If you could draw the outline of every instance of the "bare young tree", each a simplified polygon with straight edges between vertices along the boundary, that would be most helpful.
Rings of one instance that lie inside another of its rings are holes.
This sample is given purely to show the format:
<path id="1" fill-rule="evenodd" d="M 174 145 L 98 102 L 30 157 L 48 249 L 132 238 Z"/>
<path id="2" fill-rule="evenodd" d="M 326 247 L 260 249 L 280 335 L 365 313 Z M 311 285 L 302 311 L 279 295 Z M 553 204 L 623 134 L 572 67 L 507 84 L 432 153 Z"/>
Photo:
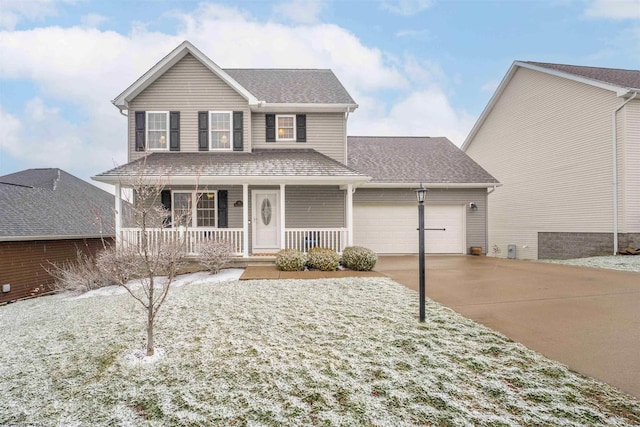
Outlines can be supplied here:
<path id="1" fill-rule="evenodd" d="M 174 207 L 173 212 L 162 205 L 162 195 L 165 185 L 160 182 L 150 184 L 140 175 L 132 186 L 133 200 L 130 207 L 130 220 L 137 230 L 133 236 L 103 251 L 98 255 L 97 266 L 110 280 L 126 289 L 130 295 L 146 309 L 147 339 L 146 356 L 154 355 L 154 326 L 158 313 L 165 301 L 179 268 L 185 262 L 187 234 L 191 219 L 191 205 L 196 202 L 189 199 L 186 206 Z M 167 233 L 165 229 L 172 226 L 176 228 L 175 232 Z"/>

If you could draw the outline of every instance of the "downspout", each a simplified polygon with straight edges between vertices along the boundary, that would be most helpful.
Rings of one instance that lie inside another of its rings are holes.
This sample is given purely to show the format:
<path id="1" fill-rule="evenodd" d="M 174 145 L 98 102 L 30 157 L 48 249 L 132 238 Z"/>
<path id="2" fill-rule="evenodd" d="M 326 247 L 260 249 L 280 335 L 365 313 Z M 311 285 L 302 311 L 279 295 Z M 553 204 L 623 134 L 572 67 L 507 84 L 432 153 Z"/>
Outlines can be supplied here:
<path id="1" fill-rule="evenodd" d="M 613 169 L 613 255 L 616 255 L 618 251 L 618 179 L 617 175 L 618 171 L 617 158 L 617 129 L 616 116 L 617 112 L 623 108 L 626 104 L 635 99 L 639 92 L 634 92 L 632 96 L 625 101 L 612 112 L 612 147 Z"/>

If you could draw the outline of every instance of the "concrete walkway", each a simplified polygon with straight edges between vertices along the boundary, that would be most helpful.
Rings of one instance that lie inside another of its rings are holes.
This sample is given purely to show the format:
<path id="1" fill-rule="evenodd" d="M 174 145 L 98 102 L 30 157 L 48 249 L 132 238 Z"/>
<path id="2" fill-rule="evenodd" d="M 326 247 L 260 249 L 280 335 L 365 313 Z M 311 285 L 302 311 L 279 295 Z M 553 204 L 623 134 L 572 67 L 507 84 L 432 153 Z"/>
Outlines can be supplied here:
<path id="1" fill-rule="evenodd" d="M 584 374 L 606 382 L 640 399 L 640 273 L 606 270 L 536 262 L 465 256 L 428 256 L 426 262 L 426 288 L 428 297 L 525 345 Z M 413 289 L 418 290 L 418 256 L 384 256 L 379 259 L 376 270 Z"/>

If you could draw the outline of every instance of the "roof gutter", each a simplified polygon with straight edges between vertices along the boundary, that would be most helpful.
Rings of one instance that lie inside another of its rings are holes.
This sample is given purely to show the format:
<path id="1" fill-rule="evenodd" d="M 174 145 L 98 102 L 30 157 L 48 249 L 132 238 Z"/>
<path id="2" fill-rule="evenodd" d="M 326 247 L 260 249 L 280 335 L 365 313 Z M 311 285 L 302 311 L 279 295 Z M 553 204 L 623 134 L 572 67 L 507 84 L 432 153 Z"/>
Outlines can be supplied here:
<path id="1" fill-rule="evenodd" d="M 500 183 L 430 183 L 426 182 L 420 183 L 421 182 L 411 183 L 387 183 L 369 182 L 362 185 L 363 188 L 409 188 L 414 189 L 419 188 L 421 184 L 426 188 L 442 188 L 446 189 L 467 188 L 495 188 L 503 185 Z"/>
<path id="2" fill-rule="evenodd" d="M 616 255 L 618 251 L 618 175 L 617 152 L 618 145 L 617 142 L 617 122 L 616 118 L 617 112 L 621 110 L 625 105 L 637 97 L 638 93 L 636 90 L 631 96 L 616 108 L 612 111 L 612 148 L 613 170 L 613 255 Z"/>
<path id="3" fill-rule="evenodd" d="M 36 241 L 59 240 L 78 240 L 85 239 L 108 238 L 115 238 L 115 233 L 110 234 L 106 233 L 104 234 L 97 234 L 75 235 L 47 235 L 25 236 L 4 236 L 0 237 L 0 242 L 30 241 Z"/>

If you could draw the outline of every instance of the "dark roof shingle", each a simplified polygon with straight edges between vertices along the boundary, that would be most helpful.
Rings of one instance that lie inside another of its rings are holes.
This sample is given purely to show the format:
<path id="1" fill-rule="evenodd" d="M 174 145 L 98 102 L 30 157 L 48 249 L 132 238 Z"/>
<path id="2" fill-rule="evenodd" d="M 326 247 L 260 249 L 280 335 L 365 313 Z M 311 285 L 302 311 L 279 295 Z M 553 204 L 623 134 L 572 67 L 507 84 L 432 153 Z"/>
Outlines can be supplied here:
<path id="1" fill-rule="evenodd" d="M 327 69 L 225 69 L 224 71 L 257 98 L 268 103 L 302 103 L 325 104 L 355 104 L 355 102 L 331 70 Z"/>
<path id="2" fill-rule="evenodd" d="M 373 178 L 370 183 L 438 183 L 467 184 L 478 183 L 483 184 L 494 183 L 498 184 L 497 180 L 445 137 L 392 137 L 348 136 L 348 165 L 358 171 Z"/>
<path id="3" fill-rule="evenodd" d="M 522 61 L 525 63 L 578 76 L 593 80 L 618 86 L 631 89 L 640 89 L 640 70 L 632 70 L 594 67 L 559 64 L 534 62 L 530 61 Z"/>
<path id="4" fill-rule="evenodd" d="M 5 237 L 78 236 L 109 236 L 114 234 L 114 196 L 60 169 L 51 168 L 47 169 L 29 169 L 0 177 L 0 240 Z"/>
<path id="5" fill-rule="evenodd" d="M 94 178 L 107 177 L 132 177 L 140 175 L 147 176 L 263 176 L 301 176 L 320 177 L 339 176 L 358 177 L 363 176 L 354 170 L 312 149 L 267 149 L 261 150 L 257 149 L 250 153 L 211 153 L 207 152 L 175 153 L 152 153 L 145 157 L 99 174 Z"/>

